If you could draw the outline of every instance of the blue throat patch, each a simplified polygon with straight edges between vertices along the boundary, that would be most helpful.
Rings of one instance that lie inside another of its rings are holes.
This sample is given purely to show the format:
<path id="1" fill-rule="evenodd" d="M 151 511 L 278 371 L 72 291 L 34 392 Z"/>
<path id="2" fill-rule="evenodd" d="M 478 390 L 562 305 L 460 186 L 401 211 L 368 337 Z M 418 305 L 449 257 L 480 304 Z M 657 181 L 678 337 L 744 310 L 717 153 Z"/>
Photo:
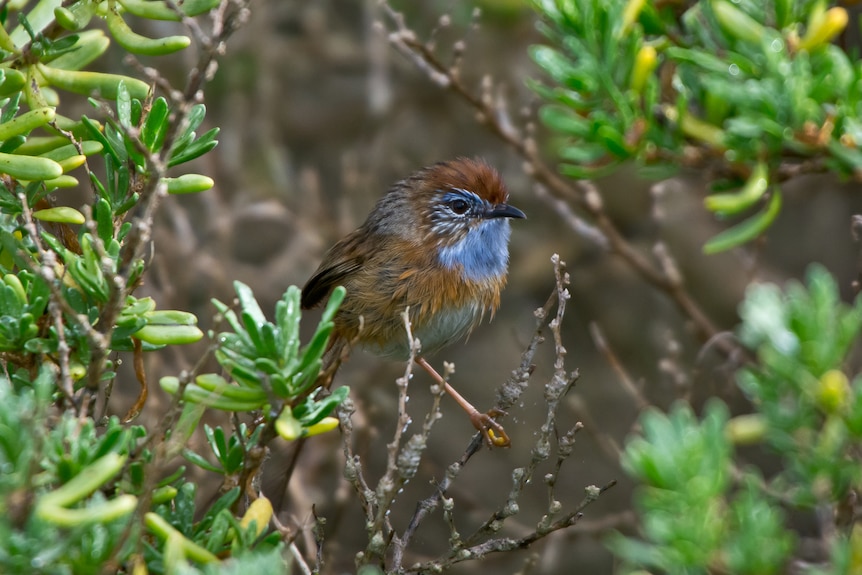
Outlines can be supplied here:
<path id="1" fill-rule="evenodd" d="M 506 273 L 508 262 L 508 245 L 510 234 L 510 226 L 508 218 L 495 218 L 482 221 L 479 226 L 470 229 L 464 238 L 455 244 L 438 249 L 438 259 L 443 266 L 449 269 L 461 267 L 463 279 L 474 281 L 481 281 L 498 277 Z"/>

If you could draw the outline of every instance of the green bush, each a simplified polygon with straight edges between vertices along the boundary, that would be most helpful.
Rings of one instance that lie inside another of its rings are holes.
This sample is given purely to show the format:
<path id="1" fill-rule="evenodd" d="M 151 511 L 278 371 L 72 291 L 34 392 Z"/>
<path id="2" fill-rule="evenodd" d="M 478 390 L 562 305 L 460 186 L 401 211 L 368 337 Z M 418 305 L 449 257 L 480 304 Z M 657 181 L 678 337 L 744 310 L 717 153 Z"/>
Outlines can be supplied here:
<path id="1" fill-rule="evenodd" d="M 625 162 L 635 163 L 644 175 L 660 177 L 693 168 L 707 173 L 714 192 L 702 199 L 707 210 L 733 223 L 702 247 L 709 254 L 739 246 L 765 233 L 781 208 L 780 183 L 805 173 L 827 173 L 858 180 L 862 164 L 859 127 L 861 62 L 832 42 L 848 25 L 847 9 L 820 0 L 767 2 L 711 0 L 680 4 L 630 0 L 535 0 L 549 45 L 535 46 L 530 53 L 550 79 L 530 84 L 546 101 L 540 116 L 555 134 L 562 172 L 573 178 L 592 178 L 611 172 Z M 754 412 L 732 418 L 723 402 L 712 398 L 698 418 L 687 403 L 676 403 L 667 414 L 652 407 L 640 417 L 641 433 L 627 441 L 621 465 L 637 483 L 634 504 L 640 515 L 639 537 L 612 536 L 608 542 L 628 573 L 643 569 L 669 573 L 784 573 L 798 558 L 800 542 L 789 524 L 788 512 L 834 514 L 836 536 L 828 538 L 832 558 L 805 573 L 854 573 L 860 571 L 860 531 L 840 511 L 852 506 L 862 478 L 859 456 L 862 437 L 862 381 L 850 367 L 849 355 L 862 329 L 862 304 L 844 305 L 834 280 L 822 267 L 812 265 L 805 285 L 751 284 L 740 307 L 739 352 L 749 356 L 734 378 Z M 782 470 L 766 478 L 756 468 L 739 465 L 735 445 L 756 443 L 781 458 Z"/>
<path id="2" fill-rule="evenodd" d="M 548 103 L 541 111 L 542 120 L 560 136 L 557 146 L 563 173 L 574 178 L 593 178 L 611 171 L 623 162 L 635 160 L 646 176 L 666 176 L 682 168 L 710 169 L 714 174 L 713 194 L 704 198 L 705 207 L 722 219 L 749 216 L 710 240 L 703 248 L 708 253 L 723 251 L 756 238 L 767 229 L 781 209 L 780 183 L 802 173 L 831 171 L 846 176 L 858 176 L 862 167 L 859 115 L 861 67 L 831 40 L 841 33 L 848 22 L 847 10 L 821 0 L 760 2 L 719 0 L 699 1 L 687 6 L 641 0 L 534 0 L 534 4 L 546 23 L 541 27 L 552 45 L 535 46 L 531 52 L 534 61 L 548 73 L 553 83 L 531 83 Z"/>
<path id="3" fill-rule="evenodd" d="M 251 502 L 234 486 L 205 508 L 198 510 L 187 466 L 165 476 L 164 467 L 180 454 L 193 464 L 239 483 L 249 474 L 249 457 L 277 435 L 294 439 L 333 428 L 330 412 L 346 397 L 346 387 L 326 397 L 319 396 L 318 379 L 322 356 L 343 291 L 336 291 L 309 346 L 299 346 L 299 289 L 291 288 L 275 309 L 275 323 L 268 322 L 247 286 L 237 283 L 239 310 L 214 302 L 231 331 L 212 334 L 216 357 L 233 380 L 213 374 L 186 374 L 162 379 L 162 386 L 177 396 L 161 424 L 150 428 L 132 425 L 147 397 L 146 376 L 137 368 L 141 394 L 125 418 L 105 418 L 96 412 L 97 397 L 107 403 L 115 374 L 115 352 L 130 352 L 137 363 L 145 352 L 203 339 L 193 313 L 158 309 L 156 300 L 134 296 L 148 268 L 145 254 L 156 206 L 165 194 L 197 193 L 213 187 L 211 178 L 193 173 L 169 175 L 217 146 L 218 127 L 198 134 L 207 113 L 204 105 L 178 93 L 156 94 L 157 81 L 87 70 L 113 41 L 128 53 L 157 57 L 189 47 L 191 38 L 181 35 L 150 39 L 131 30 L 124 19 L 178 20 L 205 15 L 218 6 L 218 0 L 192 0 L 179 7 L 170 2 L 131 0 L 40 0 L 31 7 L 25 2 L 7 2 L 0 13 L 0 339 L 4 370 L 0 378 L 0 569 L 5 573 L 102 573 L 113 564 L 117 570 L 155 573 L 204 572 L 286 571 L 280 534 L 266 532 L 273 509 L 264 497 Z M 191 452 L 186 445 L 206 407 L 260 415 L 229 437 L 220 427 L 205 429 L 212 457 Z M 48 195 L 72 187 L 89 187 L 92 199 L 80 209 L 52 203 Z M 73 113 L 76 94 L 88 97 L 94 117 Z M 206 80 L 201 73 L 191 75 L 186 93 L 194 95 Z M 201 54 L 203 64 L 215 57 L 220 36 Z M 106 23 L 109 37 L 97 24 Z"/>

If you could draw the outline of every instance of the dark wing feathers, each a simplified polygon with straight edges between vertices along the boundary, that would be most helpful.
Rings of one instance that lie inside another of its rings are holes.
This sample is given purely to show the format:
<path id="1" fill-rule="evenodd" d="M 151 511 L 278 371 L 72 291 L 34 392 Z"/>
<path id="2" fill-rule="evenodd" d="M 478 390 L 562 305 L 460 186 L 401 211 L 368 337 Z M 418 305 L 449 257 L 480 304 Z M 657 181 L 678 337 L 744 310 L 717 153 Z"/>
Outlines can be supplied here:
<path id="1" fill-rule="evenodd" d="M 344 284 L 343 279 L 361 268 L 364 258 L 356 257 L 337 262 L 327 267 L 321 267 L 306 283 L 301 292 L 301 309 L 309 309 L 321 303 L 336 286 Z"/>

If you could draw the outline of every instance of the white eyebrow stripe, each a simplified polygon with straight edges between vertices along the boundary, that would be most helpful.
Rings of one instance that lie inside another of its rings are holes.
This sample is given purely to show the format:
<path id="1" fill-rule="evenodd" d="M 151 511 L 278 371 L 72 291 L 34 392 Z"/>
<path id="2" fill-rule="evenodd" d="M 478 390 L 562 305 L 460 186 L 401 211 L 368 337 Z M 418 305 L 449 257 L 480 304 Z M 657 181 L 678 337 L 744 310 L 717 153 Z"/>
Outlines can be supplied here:
<path id="1" fill-rule="evenodd" d="M 469 190 L 462 188 L 452 187 L 447 194 L 452 194 L 457 193 L 461 195 L 467 196 L 466 200 L 470 201 L 476 207 L 480 209 L 489 209 L 492 207 L 492 203 L 482 198 L 477 194 Z"/>
<path id="2" fill-rule="evenodd" d="M 462 188 L 452 187 L 451 190 L 454 191 L 459 192 L 472 198 L 477 202 L 484 203 L 484 201 L 478 195 L 471 191 Z"/>

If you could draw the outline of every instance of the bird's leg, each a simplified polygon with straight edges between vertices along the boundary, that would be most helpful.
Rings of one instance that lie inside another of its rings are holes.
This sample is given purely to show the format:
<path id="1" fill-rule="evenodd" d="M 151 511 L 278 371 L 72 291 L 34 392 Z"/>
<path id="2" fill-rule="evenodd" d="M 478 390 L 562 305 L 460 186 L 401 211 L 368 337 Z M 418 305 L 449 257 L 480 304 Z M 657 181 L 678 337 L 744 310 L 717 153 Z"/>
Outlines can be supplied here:
<path id="1" fill-rule="evenodd" d="M 425 369 L 438 384 L 442 385 L 445 391 L 466 411 L 474 427 L 482 433 L 489 446 L 508 447 L 511 442 L 504 429 L 494 418 L 506 414 L 499 410 L 493 409 L 486 413 L 481 413 L 446 381 L 423 357 L 415 357 L 416 363 Z"/>

